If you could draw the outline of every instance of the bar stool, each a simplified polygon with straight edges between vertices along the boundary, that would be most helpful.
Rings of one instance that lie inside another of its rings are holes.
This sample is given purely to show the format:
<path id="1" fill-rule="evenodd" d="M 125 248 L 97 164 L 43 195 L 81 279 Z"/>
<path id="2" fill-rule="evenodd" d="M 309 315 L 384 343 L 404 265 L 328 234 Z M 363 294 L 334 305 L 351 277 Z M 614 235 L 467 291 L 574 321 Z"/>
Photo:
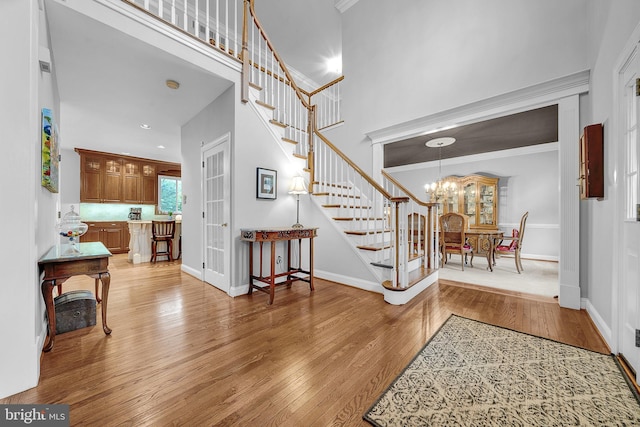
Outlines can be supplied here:
<path id="1" fill-rule="evenodd" d="M 173 241 L 175 230 L 175 221 L 152 221 L 152 254 L 150 262 L 156 262 L 158 256 L 167 256 L 169 261 L 173 261 Z M 165 251 L 158 252 L 157 248 L 158 242 L 165 242 Z"/>

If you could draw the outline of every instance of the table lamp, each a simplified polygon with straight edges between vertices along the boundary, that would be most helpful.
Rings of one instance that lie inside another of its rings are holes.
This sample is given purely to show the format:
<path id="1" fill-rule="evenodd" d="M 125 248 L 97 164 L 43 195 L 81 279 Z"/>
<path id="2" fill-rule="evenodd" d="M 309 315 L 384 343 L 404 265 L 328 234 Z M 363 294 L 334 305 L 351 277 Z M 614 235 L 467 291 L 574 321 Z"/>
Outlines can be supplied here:
<path id="1" fill-rule="evenodd" d="M 288 193 L 296 195 L 296 223 L 291 228 L 303 228 L 303 226 L 299 221 L 299 198 L 300 194 L 307 194 L 307 190 L 305 182 L 302 176 L 298 175 L 298 176 L 293 177 Z"/>

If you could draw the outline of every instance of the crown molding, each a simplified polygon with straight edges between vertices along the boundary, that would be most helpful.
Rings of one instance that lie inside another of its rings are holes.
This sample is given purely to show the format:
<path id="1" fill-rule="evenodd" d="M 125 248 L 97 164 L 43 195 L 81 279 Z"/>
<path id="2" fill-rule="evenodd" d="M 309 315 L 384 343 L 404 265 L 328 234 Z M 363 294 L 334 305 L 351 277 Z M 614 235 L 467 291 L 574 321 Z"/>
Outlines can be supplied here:
<path id="1" fill-rule="evenodd" d="M 373 144 L 386 144 L 459 126 L 477 121 L 479 115 L 485 120 L 529 109 L 534 105 L 548 104 L 568 96 L 589 92 L 590 70 L 585 70 L 579 72 L 535 85 L 468 104 L 380 129 L 364 133 L 369 137 Z"/>
<path id="2" fill-rule="evenodd" d="M 339 13 L 343 13 L 358 2 L 358 0 L 336 0 L 335 3 L 335 7 L 341 12 Z"/>

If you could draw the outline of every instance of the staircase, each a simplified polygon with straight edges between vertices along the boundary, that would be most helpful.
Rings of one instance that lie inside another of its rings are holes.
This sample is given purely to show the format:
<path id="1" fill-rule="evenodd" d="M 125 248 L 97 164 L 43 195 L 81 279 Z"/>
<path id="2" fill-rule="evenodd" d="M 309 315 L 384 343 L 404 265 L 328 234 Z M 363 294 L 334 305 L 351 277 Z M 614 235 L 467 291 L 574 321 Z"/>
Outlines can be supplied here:
<path id="1" fill-rule="evenodd" d="M 422 202 L 383 171 L 381 184 L 372 179 L 323 135 L 320 130 L 341 124 L 341 77 L 313 91 L 306 91 L 299 88 L 265 32 L 255 13 L 252 0 L 217 0 L 215 10 L 209 10 L 209 2 L 202 0 L 183 0 L 177 8 L 174 1 L 163 9 L 162 2 L 147 0 L 124 0 L 170 23 L 174 27 L 204 41 L 211 47 L 242 63 L 242 101 L 249 104 L 266 123 L 274 139 L 286 155 L 308 173 L 309 191 L 315 204 L 345 237 L 355 252 L 379 282 L 386 301 L 392 304 L 404 304 L 437 279 L 434 223 L 433 204 Z M 240 22 L 239 11 L 242 11 L 242 29 L 235 23 Z"/>

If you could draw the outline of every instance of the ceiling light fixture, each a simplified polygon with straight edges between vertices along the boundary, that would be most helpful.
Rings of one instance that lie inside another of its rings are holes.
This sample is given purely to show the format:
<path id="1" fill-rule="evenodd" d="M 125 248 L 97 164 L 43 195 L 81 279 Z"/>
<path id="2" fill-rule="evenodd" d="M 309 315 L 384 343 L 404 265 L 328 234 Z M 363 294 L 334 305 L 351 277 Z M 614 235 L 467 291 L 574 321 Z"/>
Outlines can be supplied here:
<path id="1" fill-rule="evenodd" d="M 161 145 L 158 145 L 157 148 L 161 149 L 165 149 L 165 146 Z"/>
<path id="2" fill-rule="evenodd" d="M 433 139 L 426 142 L 425 145 L 430 148 L 438 148 L 439 164 L 438 181 L 425 185 L 425 190 L 427 194 L 429 194 L 432 202 L 440 202 L 444 196 L 450 195 L 456 193 L 456 183 L 445 180 L 442 180 L 442 172 L 441 168 L 442 154 L 441 156 L 442 147 L 448 146 L 452 144 L 456 141 L 454 137 L 443 137 Z"/>
<path id="3" fill-rule="evenodd" d="M 151 126 L 145 123 L 140 124 L 140 126 L 142 129 L 148 130 L 151 129 Z"/>
<path id="4" fill-rule="evenodd" d="M 342 58 L 338 56 L 328 59 L 326 63 L 327 69 L 327 71 L 332 73 L 341 74 L 342 72 Z"/>
<path id="5" fill-rule="evenodd" d="M 177 81 L 169 79 L 167 80 L 166 81 L 166 86 L 170 88 L 171 89 L 177 90 L 178 89 L 180 85 Z"/>

